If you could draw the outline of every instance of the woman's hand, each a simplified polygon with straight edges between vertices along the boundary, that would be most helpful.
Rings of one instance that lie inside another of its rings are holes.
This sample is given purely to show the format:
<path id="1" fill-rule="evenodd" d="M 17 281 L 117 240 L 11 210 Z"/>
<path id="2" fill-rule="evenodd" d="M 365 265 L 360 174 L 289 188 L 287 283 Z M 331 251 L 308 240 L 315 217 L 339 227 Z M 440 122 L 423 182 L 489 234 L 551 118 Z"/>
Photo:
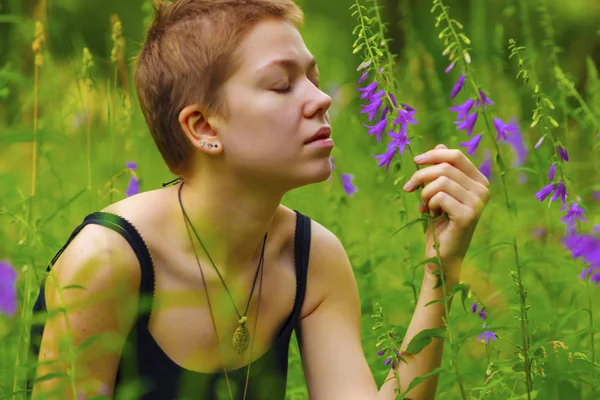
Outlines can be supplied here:
<path id="1" fill-rule="evenodd" d="M 435 235 L 439 245 L 439 252 L 446 277 L 455 282 L 459 280 L 461 264 L 471 241 L 477 223 L 489 198 L 489 181 L 478 169 L 459 149 L 448 149 L 445 145 L 439 144 L 434 149 L 415 157 L 415 162 L 420 165 L 430 165 L 415 172 L 407 183 L 404 188 L 408 193 L 427 183 L 420 194 L 425 204 L 418 207 L 421 213 L 429 212 L 434 215 L 446 214 L 448 218 L 438 218 L 434 220 Z M 436 257 L 436 252 L 433 246 L 433 236 L 429 226 L 426 233 L 426 258 Z"/>

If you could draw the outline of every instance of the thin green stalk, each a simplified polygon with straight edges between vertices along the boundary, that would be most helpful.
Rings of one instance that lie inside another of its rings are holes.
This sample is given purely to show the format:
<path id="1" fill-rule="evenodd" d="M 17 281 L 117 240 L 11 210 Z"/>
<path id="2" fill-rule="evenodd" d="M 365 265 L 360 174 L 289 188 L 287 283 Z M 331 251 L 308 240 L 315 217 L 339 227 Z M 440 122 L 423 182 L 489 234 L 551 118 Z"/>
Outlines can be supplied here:
<path id="1" fill-rule="evenodd" d="M 533 383 L 531 375 L 531 367 L 529 351 L 528 320 L 525 301 L 526 295 L 523 285 L 521 264 L 519 257 L 518 245 L 516 236 L 513 232 L 513 246 L 515 257 L 516 267 L 517 283 L 519 295 L 520 311 L 520 321 L 522 348 L 524 360 L 524 367 L 526 380 L 527 396 L 528 400 L 531 400 L 531 392 L 533 389 Z M 486 108 L 482 107 L 482 112 L 488 132 L 496 149 L 497 159 L 500 170 L 500 174 L 505 201 L 505 204 L 512 222 L 515 223 L 516 211 L 511 205 L 507 189 L 506 178 L 507 168 L 501 153 L 497 142 L 493 136 L 491 127 L 487 113 Z M 459 49 L 459 54 L 465 54 L 462 48 L 461 42 L 448 13 L 447 9 L 442 0 L 433 0 L 441 6 L 443 16 L 452 35 Z M 478 86 L 474 80 L 470 66 L 471 65 L 463 59 L 468 80 L 482 105 L 484 103 Z"/>
<path id="2" fill-rule="evenodd" d="M 28 231 L 27 237 L 28 239 L 27 243 L 30 247 L 36 232 L 33 228 L 33 219 L 36 202 L 37 170 L 38 158 L 38 132 L 39 88 L 39 79 L 40 69 L 43 64 L 42 47 L 45 38 L 42 22 L 36 21 L 35 38 L 33 44 L 33 49 L 35 57 L 34 70 L 34 90 L 33 119 L 32 167 L 31 186 L 31 195 L 29 200 L 28 219 L 27 225 L 32 229 Z M 26 324 L 19 324 L 19 333 L 16 350 L 15 369 L 15 373 L 13 381 L 13 393 L 17 392 L 17 388 L 19 383 L 19 372 L 21 368 L 21 354 L 23 351 L 22 343 L 27 340 L 25 338 L 28 334 Z M 25 281 L 25 292 L 26 304 L 22 307 L 21 314 L 21 319 L 25 321 L 27 310 L 31 273 L 28 272 Z"/>
<path id="3" fill-rule="evenodd" d="M 71 334 L 72 331 L 67 313 L 66 306 L 63 294 L 63 291 L 59 284 L 53 271 L 50 271 L 49 275 L 52 279 L 55 286 L 57 290 L 61 306 L 60 311 L 63 315 L 65 322 L 65 326 L 66 330 L 65 334 L 65 338 L 68 342 L 69 356 L 69 361 L 70 369 L 66 372 L 69 378 L 73 399 L 79 398 L 78 397 L 75 379 L 76 374 L 75 357 L 75 352 L 73 348 L 73 338 Z"/>
<path id="4" fill-rule="evenodd" d="M 467 396 L 464 387 L 460 374 L 457 354 L 454 347 L 452 334 L 452 330 L 450 329 L 449 316 L 450 312 L 448 304 L 449 300 L 447 292 L 445 277 L 444 273 L 440 270 L 440 277 L 444 300 L 445 318 L 443 318 L 448 334 L 448 339 L 451 349 L 451 363 L 457 378 L 457 380 L 461 394 L 462 399 L 466 400 Z M 429 219 L 429 225 L 434 242 L 433 246 L 435 250 L 437 259 L 442 260 L 439 251 L 439 245 L 437 241 L 433 219 Z"/>
<path id="5" fill-rule="evenodd" d="M 114 173 L 115 157 L 115 117 L 116 99 L 112 97 L 116 95 L 117 80 L 118 78 L 117 72 L 117 68 L 115 65 L 114 78 L 114 87 L 111 91 L 110 85 L 107 85 L 109 92 L 107 97 L 109 102 L 108 106 L 109 118 L 110 151 L 110 166 L 109 173 L 112 178 Z M 109 200 L 111 204 L 113 201 L 113 195 L 114 189 L 113 185 L 113 181 L 111 178 L 110 185 Z"/>
<path id="6" fill-rule="evenodd" d="M 448 333 L 452 356 L 452 364 L 454 368 L 463 400 L 467 399 L 462 380 L 459 373 L 458 359 L 452 339 L 451 327 L 449 323 L 449 311 L 448 304 L 449 300 L 445 285 L 445 278 L 443 273 L 442 262 L 439 251 L 439 245 L 435 233 L 435 229 L 433 221 L 434 217 L 432 215 L 424 213 L 423 215 L 427 217 L 432 233 L 433 242 L 433 246 L 436 252 L 437 263 L 440 268 L 440 274 L 442 281 L 444 304 L 446 316 L 445 321 L 446 329 Z M 385 90 L 385 95 L 393 111 L 399 110 L 392 100 L 390 96 L 391 91 L 395 90 L 393 83 L 393 76 L 392 72 L 393 58 L 385 40 L 383 25 L 379 11 L 377 0 L 372 0 L 374 9 L 376 10 L 376 19 L 379 24 L 379 29 L 380 39 L 384 45 L 384 50 L 388 55 L 389 76 L 388 85 L 392 86 L 391 90 Z M 367 28 L 364 22 L 365 20 L 359 0 L 355 0 L 356 8 L 359 15 L 359 19 L 363 35 L 364 43 L 366 46 L 369 58 L 374 65 L 376 72 L 379 68 L 375 52 L 366 36 Z M 420 196 L 420 189 L 414 193 L 418 198 L 421 205 L 423 202 Z M 406 146 L 412 158 L 415 158 L 411 146 Z M 416 169 L 419 170 L 420 166 L 415 163 Z M 379 55 L 384 55 L 378 48 Z"/>
<path id="7" fill-rule="evenodd" d="M 84 96 L 86 96 L 85 100 L 86 104 L 86 112 L 87 148 L 87 191 L 91 191 L 92 187 L 91 172 L 91 120 L 89 104 L 90 103 L 89 98 L 89 89 Z"/>

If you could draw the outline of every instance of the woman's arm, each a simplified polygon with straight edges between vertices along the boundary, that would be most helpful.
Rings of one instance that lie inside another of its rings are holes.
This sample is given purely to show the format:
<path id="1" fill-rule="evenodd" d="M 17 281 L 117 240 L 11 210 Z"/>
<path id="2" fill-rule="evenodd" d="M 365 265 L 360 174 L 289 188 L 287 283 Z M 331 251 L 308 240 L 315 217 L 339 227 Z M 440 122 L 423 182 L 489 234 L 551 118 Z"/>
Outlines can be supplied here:
<path id="1" fill-rule="evenodd" d="M 434 290 L 438 277 L 426 272 L 423 281 L 416 308 L 400 348 L 401 352 L 405 351 L 412 339 L 420 332 L 427 329 L 444 328 L 442 319 L 445 315 L 445 310 L 443 302 L 438 302 L 428 305 L 427 304 L 436 300 L 444 300 L 442 286 Z M 415 355 L 400 353 L 407 363 L 401 362 L 395 367 L 400 378 L 401 392 L 404 392 L 413 379 L 425 375 L 441 365 L 444 342 L 443 339 L 433 338 L 431 343 Z M 412 399 L 434 399 L 439 375 L 435 375 L 422 382 L 409 392 L 406 397 Z M 393 368 L 379 392 L 378 399 L 394 399 L 394 390 L 398 387 Z M 446 282 L 447 292 L 452 285 L 452 282 Z M 451 305 L 451 300 L 448 301 L 448 310 Z"/>
<path id="2" fill-rule="evenodd" d="M 309 271 L 312 269 L 309 287 L 323 293 L 322 301 L 312 312 L 301 320 L 300 325 L 302 332 L 300 347 L 309 394 L 311 400 L 352 399 L 395 399 L 396 379 L 391 379 L 378 390 L 362 349 L 360 322 L 361 309 L 355 277 L 347 255 L 340 241 L 335 235 L 319 224 L 313 223 L 313 235 Z M 442 327 L 443 303 L 437 303 L 424 307 L 430 301 L 444 298 L 441 289 L 433 289 L 435 281 L 433 276 L 426 274 L 416 309 L 403 342 L 403 350 L 417 333 L 425 329 Z M 405 357 L 409 364 L 400 363 L 397 368 L 400 375 L 401 391 L 405 389 L 415 377 L 425 375 L 440 365 L 443 348 L 443 340 L 435 340 L 416 355 Z M 416 386 L 407 396 L 414 400 L 432 399 L 436 392 L 437 378 L 433 377 Z M 394 374 L 391 368 L 388 378 Z"/>
<path id="3" fill-rule="evenodd" d="M 101 395 L 112 396 L 114 383 L 123 345 L 137 314 L 137 300 L 140 281 L 139 263 L 126 241 L 120 235 L 101 226 L 89 225 L 84 228 L 65 250 L 55 264 L 45 283 L 45 298 L 49 315 L 43 334 L 36 377 L 40 382 L 34 385 L 32 399 L 47 398 L 70 400 L 78 398 L 72 392 L 80 393 L 79 398 L 90 397 Z M 85 341 L 99 334 L 99 338 L 86 347 L 73 352 Z M 64 289 L 61 296 L 56 288 L 79 284 L 85 288 Z M 75 372 L 73 380 L 68 376 L 74 368 Z M 39 379 L 52 375 L 51 379 Z M 57 312 L 64 307 L 66 312 Z"/>

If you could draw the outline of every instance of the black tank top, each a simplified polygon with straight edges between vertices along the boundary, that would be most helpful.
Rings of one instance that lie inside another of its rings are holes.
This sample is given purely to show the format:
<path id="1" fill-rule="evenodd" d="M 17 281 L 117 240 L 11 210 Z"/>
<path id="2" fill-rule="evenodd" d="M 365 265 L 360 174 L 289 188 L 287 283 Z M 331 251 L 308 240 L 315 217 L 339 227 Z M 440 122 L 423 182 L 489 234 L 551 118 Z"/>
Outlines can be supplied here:
<path id="1" fill-rule="evenodd" d="M 117 374 L 114 399 L 129 399 L 162 400 L 229 399 L 224 372 L 212 373 L 200 373 L 182 368 L 167 356 L 151 335 L 148 328 L 151 304 L 144 304 L 144 298 L 151 302 L 154 290 L 154 270 L 151 257 L 142 237 L 131 223 L 118 215 L 102 212 L 96 212 L 85 217 L 84 221 L 73 231 L 67 242 L 52 260 L 49 270 L 75 236 L 88 224 L 98 224 L 116 231 L 126 239 L 135 253 L 141 266 L 141 276 L 139 309 L 138 316 L 124 346 Z M 296 274 L 296 292 L 294 305 L 291 313 L 276 336 L 271 348 L 251 365 L 246 399 L 284 399 L 286 390 L 289 346 L 293 329 L 300 335 L 298 324 L 300 313 L 305 296 L 311 234 L 310 225 L 310 218 L 296 211 L 296 224 L 294 242 L 294 251 Z M 234 397 L 242 400 L 246 378 L 247 367 L 227 371 Z M 32 329 L 32 341 L 35 355 L 39 355 L 39 345 L 43 331 L 43 325 Z M 34 307 L 34 311 L 46 311 L 43 282 L 40 293 Z"/>

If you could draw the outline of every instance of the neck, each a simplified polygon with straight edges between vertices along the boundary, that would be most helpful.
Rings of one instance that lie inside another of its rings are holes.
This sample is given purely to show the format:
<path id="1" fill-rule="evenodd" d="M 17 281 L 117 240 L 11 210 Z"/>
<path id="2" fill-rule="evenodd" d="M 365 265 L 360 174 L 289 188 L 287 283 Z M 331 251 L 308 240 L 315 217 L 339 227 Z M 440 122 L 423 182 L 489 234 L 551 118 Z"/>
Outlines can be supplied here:
<path id="1" fill-rule="evenodd" d="M 183 229 L 185 247 L 196 251 L 201 260 L 205 259 L 211 265 L 207 255 L 194 234 L 195 230 L 222 276 L 245 273 L 248 268 L 254 271 L 260 257 L 265 235 L 271 229 L 275 215 L 283 195 L 259 193 L 239 183 L 227 185 L 223 181 L 215 182 L 204 178 L 195 180 L 186 178 L 184 182 L 176 186 L 174 190 L 179 191 L 181 185 L 181 202 L 194 229 L 189 226 L 193 247 L 184 224 L 185 220 L 178 201 L 177 206 Z"/>

